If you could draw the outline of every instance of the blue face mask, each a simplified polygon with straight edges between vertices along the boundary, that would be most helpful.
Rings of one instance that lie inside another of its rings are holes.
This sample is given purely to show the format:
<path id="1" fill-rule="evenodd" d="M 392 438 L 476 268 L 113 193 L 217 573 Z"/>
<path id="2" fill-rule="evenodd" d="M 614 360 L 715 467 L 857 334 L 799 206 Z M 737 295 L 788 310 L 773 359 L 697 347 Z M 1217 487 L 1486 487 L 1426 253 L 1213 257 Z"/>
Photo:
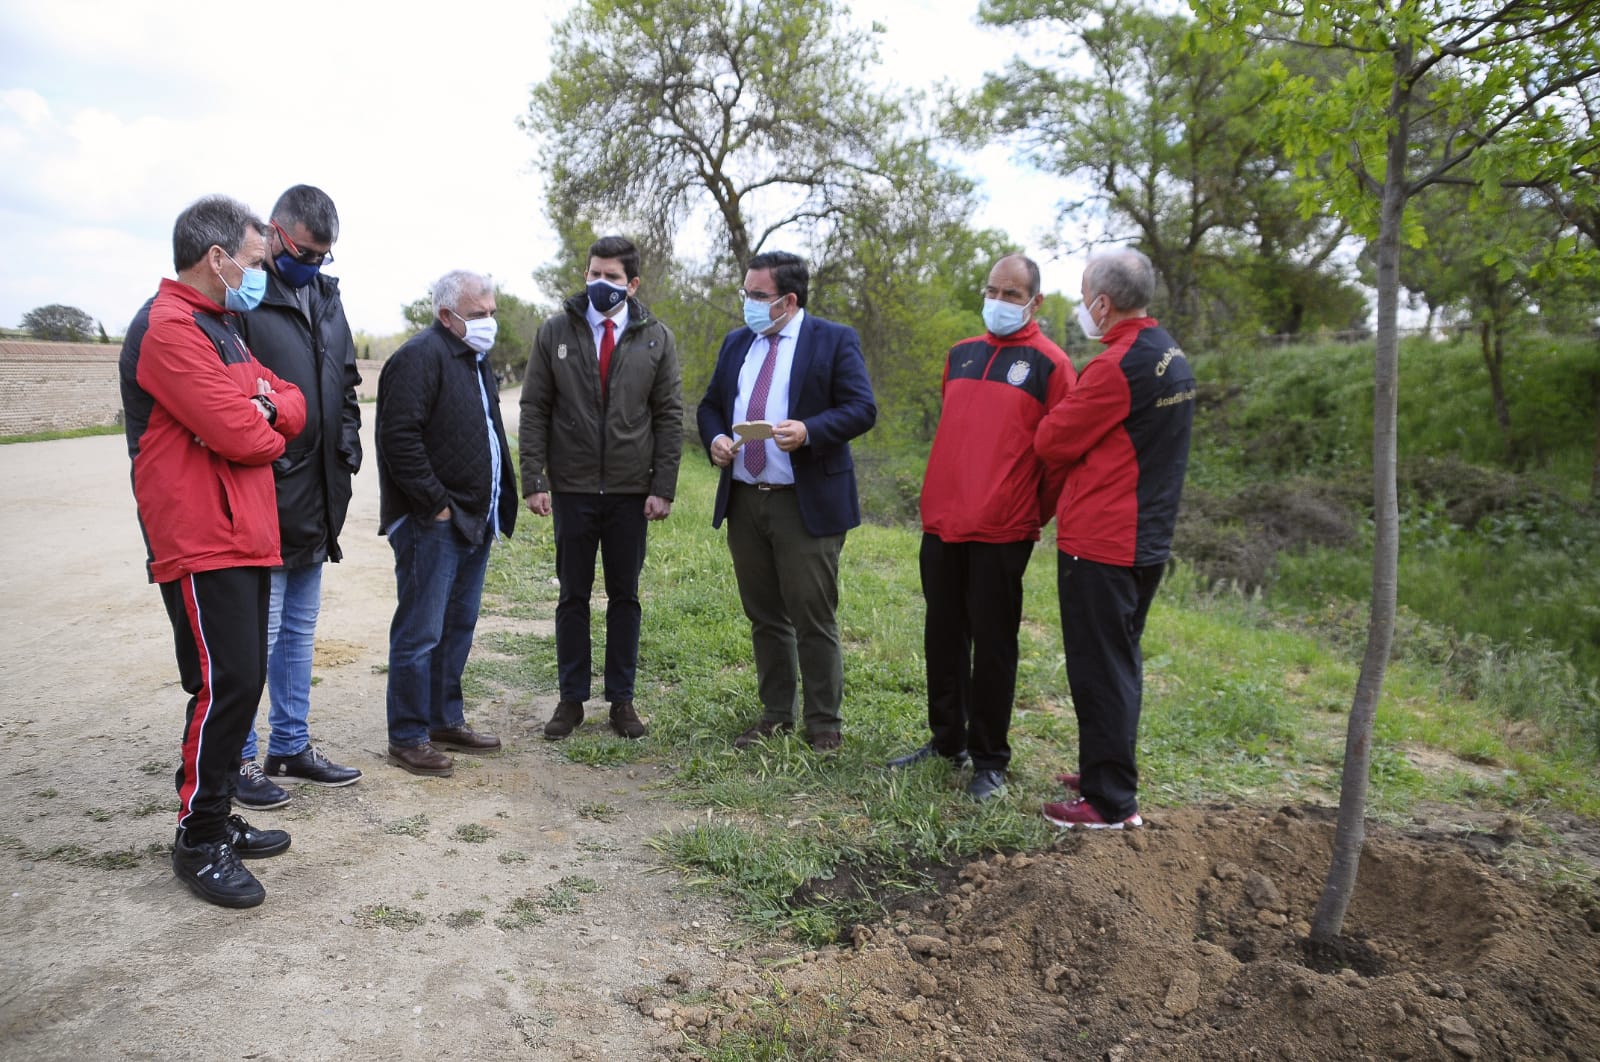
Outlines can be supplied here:
<path id="1" fill-rule="evenodd" d="M 1026 307 L 995 299 L 985 298 L 982 311 L 982 315 L 987 331 L 997 336 L 1008 336 L 1020 330 L 1027 322 L 1028 312 Z"/>
<path id="2" fill-rule="evenodd" d="M 609 316 L 627 297 L 627 286 L 618 286 L 602 279 L 597 279 L 589 283 L 586 288 L 589 304 L 600 314 Z"/>
<path id="3" fill-rule="evenodd" d="M 224 305 L 227 310 L 243 313 L 251 311 L 259 305 L 266 291 L 267 281 L 266 270 L 259 268 L 246 268 L 224 252 L 231 262 L 240 268 L 243 275 L 238 288 L 229 287 L 223 279 L 226 293 Z M 222 279 L 220 270 L 217 275 Z"/>
<path id="4" fill-rule="evenodd" d="M 320 270 L 320 263 L 316 265 L 308 265 L 286 252 L 275 256 L 274 261 L 275 270 L 280 279 L 291 288 L 299 289 L 308 285 Z"/>
<path id="5" fill-rule="evenodd" d="M 746 325 L 753 331 L 759 334 L 763 333 L 772 328 L 776 322 L 786 316 L 781 313 L 775 318 L 772 312 L 772 307 L 780 300 L 774 300 L 770 303 L 746 298 L 743 305 L 743 314 Z"/>

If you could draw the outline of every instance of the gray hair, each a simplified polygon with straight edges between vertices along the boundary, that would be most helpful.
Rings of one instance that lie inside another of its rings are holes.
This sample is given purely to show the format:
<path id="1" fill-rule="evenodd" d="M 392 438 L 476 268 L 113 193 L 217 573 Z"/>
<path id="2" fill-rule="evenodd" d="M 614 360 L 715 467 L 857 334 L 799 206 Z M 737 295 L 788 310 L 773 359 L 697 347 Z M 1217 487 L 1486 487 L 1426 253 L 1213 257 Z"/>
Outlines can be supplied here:
<path id="1" fill-rule="evenodd" d="M 493 281 L 486 275 L 467 270 L 453 270 L 440 277 L 432 287 L 432 303 L 435 316 L 442 309 L 456 310 L 463 297 L 480 296 L 492 293 Z"/>
<path id="2" fill-rule="evenodd" d="M 331 245 L 337 241 L 339 233 L 339 219 L 332 199 L 318 187 L 302 184 L 291 187 L 281 195 L 272 210 L 272 219 L 287 228 L 297 223 L 303 225 L 317 242 Z"/>
<path id="3" fill-rule="evenodd" d="M 1155 271 L 1147 256 L 1133 248 L 1122 248 L 1091 255 L 1084 269 L 1084 288 L 1091 298 L 1098 294 L 1106 295 L 1118 312 L 1146 309 L 1154 296 L 1156 285 Z"/>
<path id="4" fill-rule="evenodd" d="M 238 255 L 249 230 L 264 236 L 268 226 L 241 202 L 222 195 L 211 195 L 203 198 L 190 205 L 178 216 L 173 233 L 174 266 L 177 272 L 182 273 L 199 263 L 213 245 L 220 247 L 230 256 Z"/>

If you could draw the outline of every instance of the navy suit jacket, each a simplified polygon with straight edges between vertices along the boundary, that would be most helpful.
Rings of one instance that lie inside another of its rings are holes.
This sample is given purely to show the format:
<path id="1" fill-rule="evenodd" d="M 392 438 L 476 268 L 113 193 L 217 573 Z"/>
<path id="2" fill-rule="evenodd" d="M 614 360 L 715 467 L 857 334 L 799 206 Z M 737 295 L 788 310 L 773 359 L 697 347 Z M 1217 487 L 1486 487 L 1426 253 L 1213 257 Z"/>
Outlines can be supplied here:
<path id="1" fill-rule="evenodd" d="M 809 441 L 790 453 L 798 505 L 806 531 L 816 537 L 842 533 L 861 524 L 861 514 L 849 440 L 872 428 L 878 411 L 855 329 L 807 313 L 802 321 L 794 355 L 789 386 L 789 418 L 805 422 Z M 733 413 L 741 367 L 757 335 L 747 327 L 740 327 L 725 337 L 709 384 L 697 412 L 698 429 L 707 452 L 717 435 L 732 435 Z M 726 514 L 732 474 L 731 466 L 721 471 L 712 524 L 719 528 Z"/>

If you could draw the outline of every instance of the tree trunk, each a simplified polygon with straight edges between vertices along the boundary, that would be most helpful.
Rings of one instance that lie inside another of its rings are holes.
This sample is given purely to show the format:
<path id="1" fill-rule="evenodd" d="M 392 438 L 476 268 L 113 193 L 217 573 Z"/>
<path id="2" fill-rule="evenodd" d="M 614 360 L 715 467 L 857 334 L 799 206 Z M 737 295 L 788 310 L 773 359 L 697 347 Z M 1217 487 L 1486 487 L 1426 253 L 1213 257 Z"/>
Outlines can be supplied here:
<path id="1" fill-rule="evenodd" d="M 1502 436 L 1509 465 L 1519 467 L 1519 452 L 1513 433 L 1503 374 L 1504 345 L 1502 323 L 1493 319 L 1486 319 L 1480 323 L 1480 343 L 1482 356 L 1489 376 L 1493 413 Z"/>
<path id="2" fill-rule="evenodd" d="M 1595 400 L 1595 450 L 1591 476 L 1591 499 L 1600 501 L 1600 371 L 1591 378 L 1591 385 Z"/>
<path id="3" fill-rule="evenodd" d="M 1364 819 L 1375 714 L 1392 646 L 1397 591 L 1398 513 L 1396 478 L 1397 434 L 1399 261 L 1401 224 L 1409 195 L 1406 170 L 1409 124 L 1404 72 L 1410 63 L 1411 47 L 1399 43 L 1394 51 L 1396 86 L 1388 108 L 1394 123 L 1388 138 L 1376 253 L 1378 306 L 1374 358 L 1373 505 L 1375 535 L 1368 638 L 1348 724 L 1336 831 L 1330 868 L 1312 921 L 1311 940 L 1328 944 L 1339 937 L 1355 885 L 1364 838 Z"/>

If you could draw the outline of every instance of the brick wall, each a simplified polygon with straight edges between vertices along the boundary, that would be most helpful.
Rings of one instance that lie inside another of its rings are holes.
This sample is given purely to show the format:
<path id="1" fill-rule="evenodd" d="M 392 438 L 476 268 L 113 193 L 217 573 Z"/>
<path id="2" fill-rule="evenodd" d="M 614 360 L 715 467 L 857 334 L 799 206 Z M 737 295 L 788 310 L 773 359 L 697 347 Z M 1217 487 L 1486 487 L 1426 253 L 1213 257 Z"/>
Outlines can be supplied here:
<path id="1" fill-rule="evenodd" d="M 119 344 L 79 344 L 0 340 L 0 436 L 57 430 L 119 424 L 121 405 L 118 377 Z"/>
<path id="2" fill-rule="evenodd" d="M 121 400 L 118 379 L 119 344 L 74 344 L 0 339 L 0 435 L 13 435 L 120 424 Z M 358 361 L 362 381 L 357 394 L 363 401 L 375 398 L 382 361 Z"/>

